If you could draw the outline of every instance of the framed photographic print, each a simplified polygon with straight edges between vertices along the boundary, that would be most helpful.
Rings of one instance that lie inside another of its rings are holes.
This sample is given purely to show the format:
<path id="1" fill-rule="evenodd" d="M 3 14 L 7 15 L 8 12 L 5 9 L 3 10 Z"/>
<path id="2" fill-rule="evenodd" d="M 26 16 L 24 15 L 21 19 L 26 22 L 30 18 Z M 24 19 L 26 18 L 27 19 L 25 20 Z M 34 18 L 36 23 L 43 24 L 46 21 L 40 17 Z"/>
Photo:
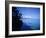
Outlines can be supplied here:
<path id="1" fill-rule="evenodd" d="M 6 5 L 5 10 L 6 14 L 5 12 L 5 19 L 6 25 L 4 26 L 6 26 L 5 30 L 6 28 L 5 33 L 6 31 L 5 36 L 8 37 L 12 37 L 25 36 L 31 36 L 44 35 L 45 33 L 45 4 L 44 3 L 36 2 L 26 2 L 22 1 L 24 2 L 20 1 L 22 2 L 18 1 L 6 1 L 5 4 Z"/>

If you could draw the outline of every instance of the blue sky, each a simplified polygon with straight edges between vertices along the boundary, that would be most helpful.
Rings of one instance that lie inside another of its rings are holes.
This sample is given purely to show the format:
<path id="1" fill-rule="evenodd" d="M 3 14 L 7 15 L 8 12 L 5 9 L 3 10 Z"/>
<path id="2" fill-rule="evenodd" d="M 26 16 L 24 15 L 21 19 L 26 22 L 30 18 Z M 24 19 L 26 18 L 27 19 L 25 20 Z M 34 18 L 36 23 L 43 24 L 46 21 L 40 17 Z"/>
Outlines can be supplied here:
<path id="1" fill-rule="evenodd" d="M 36 8 L 26 7 L 17 7 L 17 9 L 18 9 L 21 14 L 22 12 L 22 17 L 24 18 L 28 18 L 39 19 L 40 15 L 40 8 Z"/>

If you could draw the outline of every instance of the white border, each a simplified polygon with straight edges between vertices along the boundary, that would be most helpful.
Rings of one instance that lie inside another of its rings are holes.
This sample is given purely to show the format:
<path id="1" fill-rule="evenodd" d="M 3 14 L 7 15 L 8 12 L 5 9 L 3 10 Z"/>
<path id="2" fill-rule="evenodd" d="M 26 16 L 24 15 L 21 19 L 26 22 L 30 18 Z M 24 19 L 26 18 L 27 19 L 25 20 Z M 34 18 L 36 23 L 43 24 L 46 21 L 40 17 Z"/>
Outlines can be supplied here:
<path id="1" fill-rule="evenodd" d="M 9 35 L 15 35 L 26 34 L 34 34 L 39 33 L 43 33 L 43 6 L 41 5 L 30 5 L 18 4 L 9 4 Z M 12 33 L 12 9 L 13 5 L 15 7 L 31 7 L 40 8 L 40 30 L 36 30 L 30 31 L 13 31 Z"/>

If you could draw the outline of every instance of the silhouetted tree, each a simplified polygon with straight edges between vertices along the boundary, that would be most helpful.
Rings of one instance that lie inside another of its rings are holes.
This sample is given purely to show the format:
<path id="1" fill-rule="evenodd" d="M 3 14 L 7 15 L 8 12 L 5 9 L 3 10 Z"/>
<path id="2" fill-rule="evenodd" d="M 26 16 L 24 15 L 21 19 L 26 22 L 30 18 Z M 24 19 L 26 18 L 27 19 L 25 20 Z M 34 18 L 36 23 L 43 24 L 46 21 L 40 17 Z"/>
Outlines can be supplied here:
<path id="1" fill-rule="evenodd" d="M 22 20 L 20 20 L 22 15 L 23 14 L 19 13 L 19 11 L 16 7 L 12 7 L 12 31 L 19 31 L 21 28 L 22 24 Z"/>

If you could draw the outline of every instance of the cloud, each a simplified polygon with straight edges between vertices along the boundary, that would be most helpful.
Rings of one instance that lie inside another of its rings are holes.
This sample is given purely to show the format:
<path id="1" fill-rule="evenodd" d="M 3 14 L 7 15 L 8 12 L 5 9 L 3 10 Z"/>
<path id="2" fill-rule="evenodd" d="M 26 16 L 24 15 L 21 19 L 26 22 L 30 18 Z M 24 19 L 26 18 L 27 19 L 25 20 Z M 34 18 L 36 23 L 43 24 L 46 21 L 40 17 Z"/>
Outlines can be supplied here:
<path id="1" fill-rule="evenodd" d="M 32 18 L 32 17 L 28 15 L 27 17 L 26 15 L 21 17 L 26 18 Z"/>

